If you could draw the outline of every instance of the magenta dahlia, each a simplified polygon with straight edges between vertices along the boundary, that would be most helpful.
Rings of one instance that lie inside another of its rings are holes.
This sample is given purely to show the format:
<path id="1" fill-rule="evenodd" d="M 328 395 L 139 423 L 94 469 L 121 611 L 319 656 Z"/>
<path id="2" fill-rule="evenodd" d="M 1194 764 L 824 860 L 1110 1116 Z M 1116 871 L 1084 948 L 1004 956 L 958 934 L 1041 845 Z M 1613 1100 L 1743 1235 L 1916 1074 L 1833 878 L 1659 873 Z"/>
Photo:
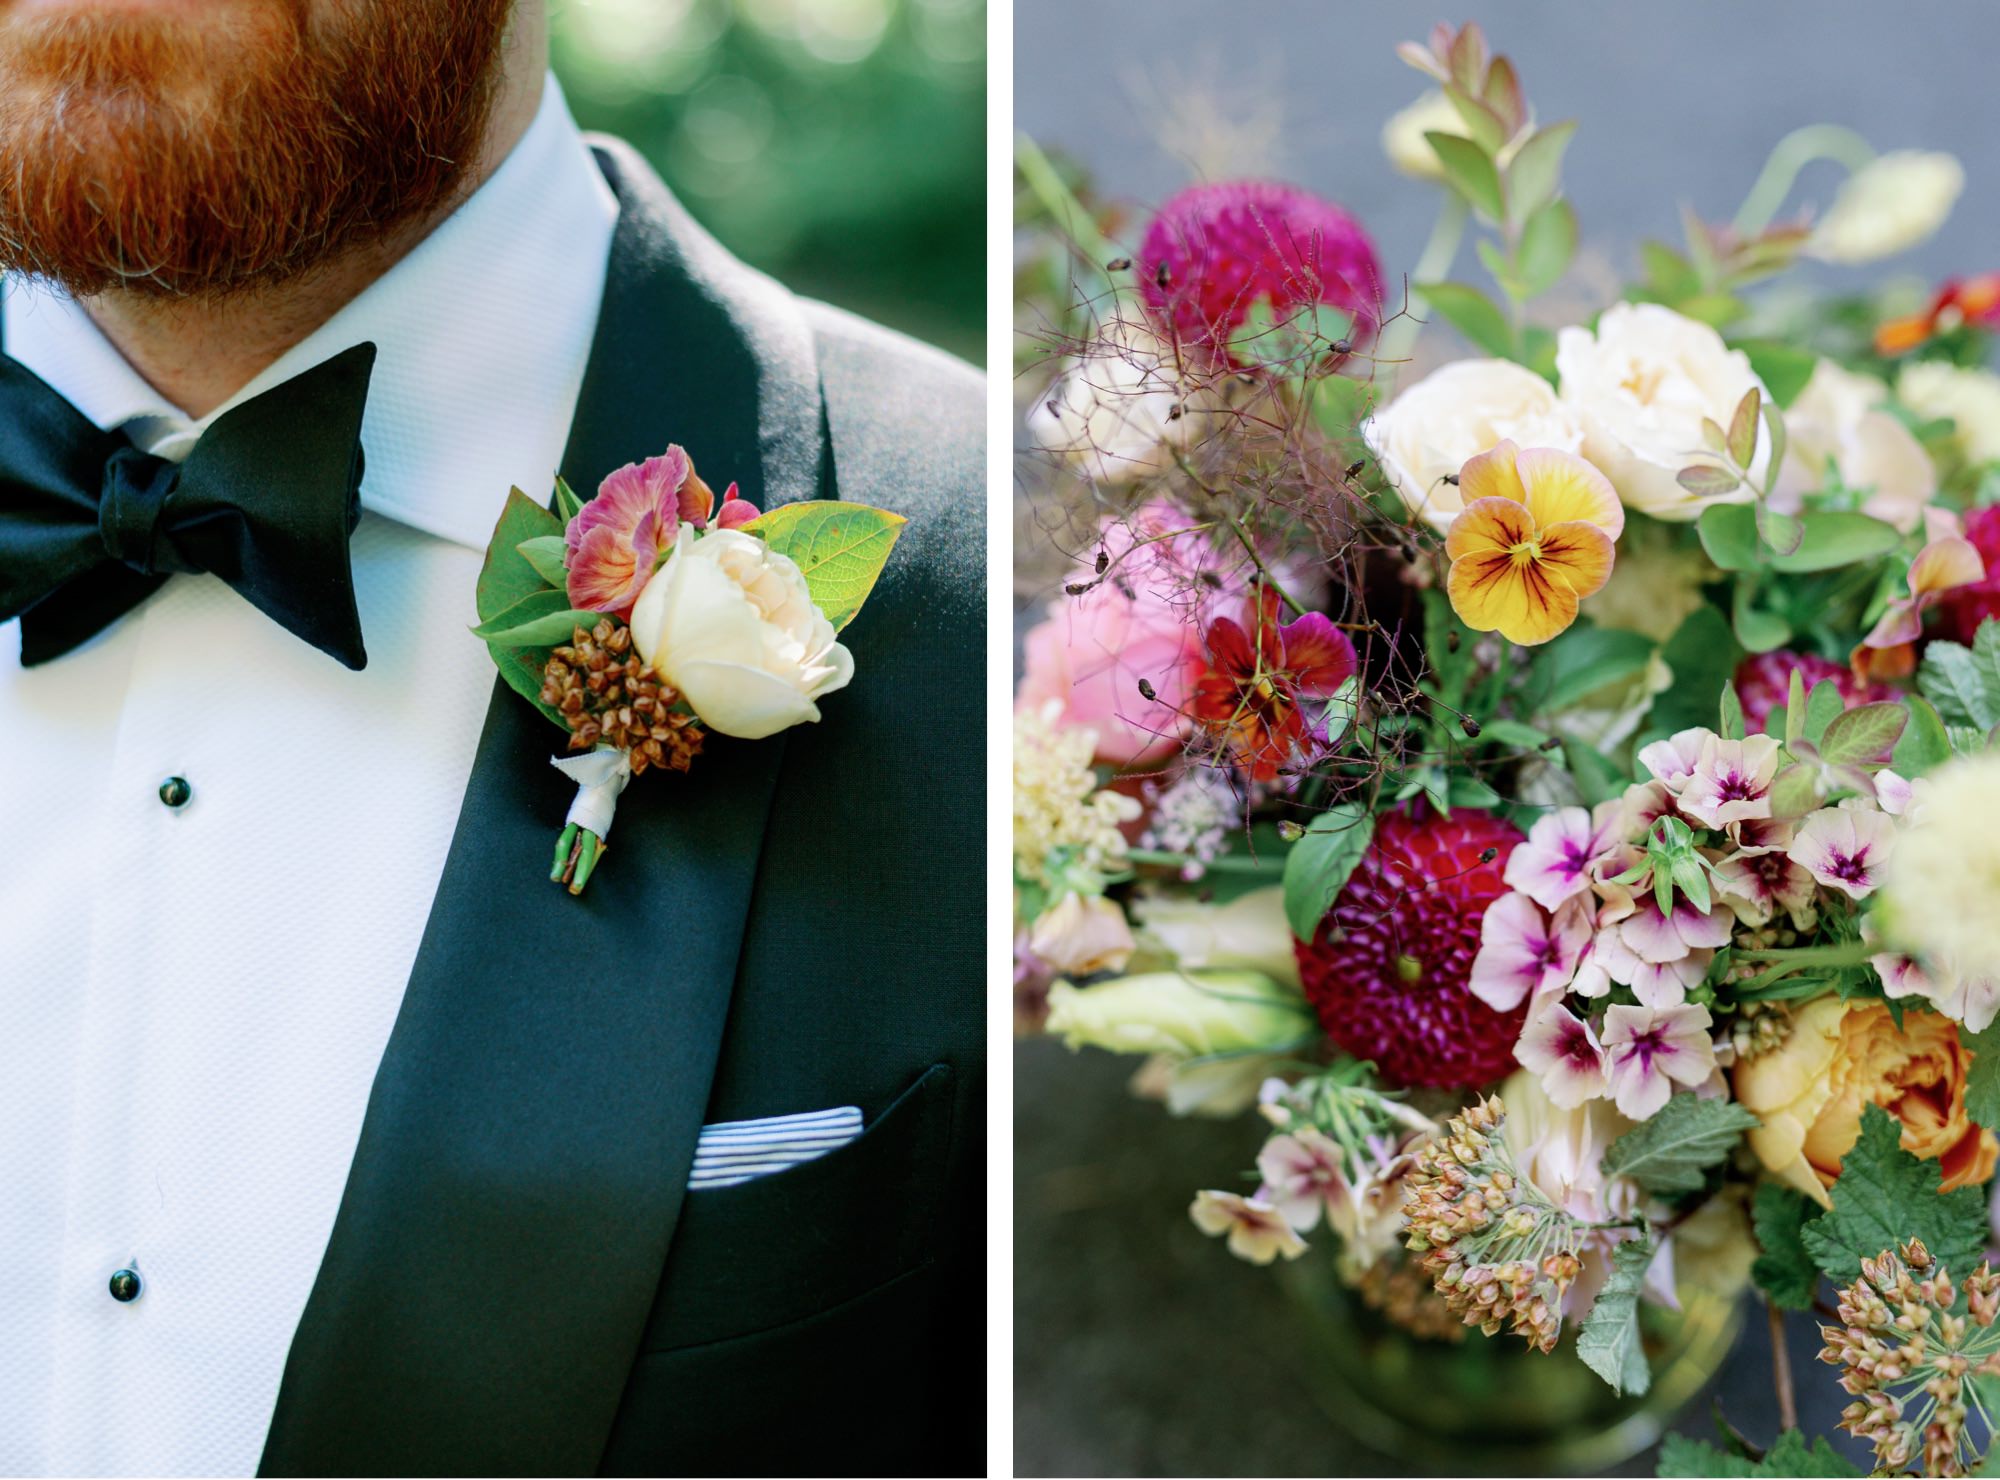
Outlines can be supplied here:
<path id="1" fill-rule="evenodd" d="M 1526 1002 L 1507 1012 L 1496 1011 L 1471 993 L 1468 982 L 1487 906 L 1508 890 L 1502 876 L 1509 854 L 1523 836 L 1513 825 L 1489 813 L 1462 808 L 1447 819 L 1426 809 L 1389 811 L 1378 817 L 1370 846 L 1310 944 L 1294 942 L 1303 984 L 1331 1041 L 1357 1058 L 1372 1060 L 1390 1085 L 1456 1087 L 1490 1084 L 1515 1068 L 1514 1046 L 1526 1014 Z"/>
<path id="2" fill-rule="evenodd" d="M 1270 303 L 1275 323 L 1287 321 L 1296 310 L 1323 302 L 1353 315 L 1350 338 L 1356 345 L 1372 334 L 1381 316 L 1380 276 L 1375 248 L 1359 223 L 1339 206 L 1295 187 L 1270 181 L 1199 183 L 1168 199 L 1148 228 L 1139 255 L 1140 286 L 1147 307 L 1187 348 L 1212 348 L 1230 364 L 1229 341 L 1259 300 Z"/>
<path id="3" fill-rule="evenodd" d="M 1981 581 L 1945 592 L 1936 602 L 1940 617 L 1938 634 L 1964 644 L 1972 643 L 1979 625 L 1988 617 L 2000 617 L 2000 505 L 1989 505 L 1969 511 L 1964 517 L 1964 533 L 1985 562 L 1986 575 Z"/>
<path id="4" fill-rule="evenodd" d="M 1773 709 L 1787 704 L 1791 672 L 1798 671 L 1806 693 L 1821 681 L 1833 681 L 1847 707 L 1892 698 L 1894 692 L 1882 685 L 1859 682 L 1848 667 L 1820 656 L 1783 649 L 1747 657 L 1734 670 L 1733 681 L 1744 716 L 1746 733 L 1762 734 Z"/>

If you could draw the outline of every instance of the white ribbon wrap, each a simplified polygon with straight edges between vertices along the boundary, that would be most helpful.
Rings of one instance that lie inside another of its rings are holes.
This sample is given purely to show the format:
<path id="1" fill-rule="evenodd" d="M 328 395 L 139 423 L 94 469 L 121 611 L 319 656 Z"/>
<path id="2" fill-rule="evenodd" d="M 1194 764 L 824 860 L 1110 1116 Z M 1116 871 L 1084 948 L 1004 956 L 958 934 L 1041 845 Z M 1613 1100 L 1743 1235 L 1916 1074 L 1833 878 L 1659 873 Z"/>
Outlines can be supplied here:
<path id="1" fill-rule="evenodd" d="M 608 838 L 618 799 L 633 775 L 625 750 L 605 745 L 585 755 L 551 758 L 551 764 L 579 786 L 579 791 L 567 814 L 566 824 L 574 824 L 591 832 L 601 840 Z"/>

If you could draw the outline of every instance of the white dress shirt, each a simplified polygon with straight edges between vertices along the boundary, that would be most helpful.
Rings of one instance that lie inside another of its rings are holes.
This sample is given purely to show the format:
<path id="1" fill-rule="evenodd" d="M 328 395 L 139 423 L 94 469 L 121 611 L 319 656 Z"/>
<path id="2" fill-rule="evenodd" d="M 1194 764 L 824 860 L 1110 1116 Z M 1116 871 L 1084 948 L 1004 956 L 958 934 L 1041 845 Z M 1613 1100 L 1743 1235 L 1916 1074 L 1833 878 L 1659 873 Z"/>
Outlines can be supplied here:
<path id="1" fill-rule="evenodd" d="M 380 347 L 364 421 L 363 517 L 350 549 L 369 664 L 355 673 L 278 627 L 213 576 L 180 576 L 77 652 L 32 670 L 19 665 L 19 624 L 0 625 L 0 1474 L 251 1474 L 258 1463 L 290 1342 L 323 1257 L 384 1043 L 396 1016 L 451 839 L 495 675 L 483 645 L 468 634 L 482 553 L 511 484 L 545 498 L 565 445 L 599 309 L 616 206 L 551 77 L 534 124 L 494 175 L 410 255 L 232 399 L 231 406 L 367 339 Z M 4 348 L 104 428 L 125 427 L 146 451 L 183 458 L 202 430 L 140 379 L 72 302 L 19 280 L 5 285 Z M 115 1302 L 106 1282 L 128 1264 L 143 1278 L 139 1299 Z M 185 777 L 193 800 L 171 811 L 157 793 L 166 777 Z"/>

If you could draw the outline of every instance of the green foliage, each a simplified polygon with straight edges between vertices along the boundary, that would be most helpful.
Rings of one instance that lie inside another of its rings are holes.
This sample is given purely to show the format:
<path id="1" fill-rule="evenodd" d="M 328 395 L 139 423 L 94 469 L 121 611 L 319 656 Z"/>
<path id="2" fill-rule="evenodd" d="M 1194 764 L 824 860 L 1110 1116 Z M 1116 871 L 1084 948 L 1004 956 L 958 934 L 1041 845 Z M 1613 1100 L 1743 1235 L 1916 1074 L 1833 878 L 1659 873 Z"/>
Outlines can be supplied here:
<path id="1" fill-rule="evenodd" d="M 1438 157 L 1448 184 L 1489 220 L 1502 221 L 1506 215 L 1502 185 L 1491 155 L 1476 141 L 1463 135 L 1433 131 L 1424 135 Z"/>
<path id="2" fill-rule="evenodd" d="M 1584 618 L 1535 652 L 1531 673 L 1524 690 L 1536 710 L 1562 711 L 1599 689 L 1631 678 L 1646 666 L 1654 650 L 1653 641 L 1642 634 L 1615 628 L 1598 627 Z"/>
<path id="3" fill-rule="evenodd" d="M 1638 1302 L 1646 1273 L 1656 1250 L 1650 1231 L 1644 1230 L 1613 1248 L 1612 1271 L 1577 1333 L 1577 1355 L 1620 1395 L 1642 1395 L 1650 1385 L 1650 1373 L 1643 1350 L 1638 1317 Z"/>
<path id="4" fill-rule="evenodd" d="M 1707 727 L 1718 713 L 1721 691 L 1729 683 L 1743 652 L 1721 611 L 1705 604 L 1688 616 L 1662 650 L 1662 657 L 1674 675 L 1672 686 L 1655 698 L 1647 723 L 1648 730 L 1669 734 L 1694 726 Z"/>
<path id="5" fill-rule="evenodd" d="M 566 587 L 567 580 L 565 539 L 563 535 L 543 535 L 522 542 L 516 547 L 541 578 L 551 586 L 560 589 Z"/>
<path id="6" fill-rule="evenodd" d="M 1283 878 L 1283 898 L 1287 920 L 1296 936 L 1309 941 L 1363 857 L 1372 838 L 1374 822 L 1371 812 L 1359 805 L 1344 802 L 1315 817 L 1286 857 Z"/>
<path id="7" fill-rule="evenodd" d="M 1893 753 L 1892 768 L 1907 779 L 1919 776 L 1950 757 L 1951 747 L 1944 725 L 1936 709 L 1929 700 L 1919 695 L 1906 695 L 1903 702 L 1909 713 L 1909 722 Z"/>
<path id="8" fill-rule="evenodd" d="M 1918 675 L 1918 689 L 1934 706 L 1945 727 L 1968 727 L 1987 732 L 2000 722 L 2000 623 L 1989 617 L 1979 625 L 1972 647 L 1944 640 L 1934 640 L 1927 645 Z"/>
<path id="9" fill-rule="evenodd" d="M 1980 1188 L 1968 1187 L 1941 1194 L 1941 1170 L 1936 1160 L 1920 1160 L 1901 1147 L 1899 1124 L 1879 1105 L 1864 1106 L 1860 1138 L 1843 1160 L 1841 1172 L 1831 1192 L 1833 1208 L 1801 1229 L 1802 1241 L 1823 1272 L 1840 1285 L 1850 1284 L 1860 1273 L 1860 1264 L 1917 1237 L 1955 1277 L 1963 1278 L 1984 1253 L 1988 1226 L 1985 1199 Z"/>
<path id="10" fill-rule="evenodd" d="M 1990 1129 L 2000 1129 L 2000 1022 L 1995 1022 L 1977 1034 L 1969 1034 L 1962 1026 L 1959 1030 L 1961 1040 L 1974 1056 L 1968 1072 L 1965 1103 L 1967 1112 L 1977 1123 Z"/>
<path id="11" fill-rule="evenodd" d="M 903 516 L 859 504 L 837 501 L 807 501 L 779 506 L 742 527 L 763 537 L 770 548 L 793 559 L 804 576 L 813 600 L 838 632 L 854 619 L 873 589 L 906 520 Z"/>
<path id="12" fill-rule="evenodd" d="M 1724 1451 L 1711 1444 L 1676 1433 L 1668 1433 L 1663 1440 L 1656 1474 L 1661 1477 L 1749 1477 L 1753 1480 L 1785 1480 L 1785 1476 L 1803 1480 L 1846 1480 L 1866 1473 L 1839 1454 L 1824 1436 L 1809 1443 L 1799 1430 L 1782 1432 L 1760 1461 Z"/>
<path id="13" fill-rule="evenodd" d="M 1620 1136 L 1608 1149 L 1601 1164 L 1605 1177 L 1629 1177 L 1647 1192 L 1667 1196 L 1698 1190 L 1704 1183 L 1706 1171 L 1726 1158 L 1745 1131 L 1760 1124 L 1759 1118 L 1732 1101 L 1681 1094 L 1672 1096 L 1657 1114 Z"/>
<path id="14" fill-rule="evenodd" d="M 1790 574 L 1827 570 L 1877 559 L 1898 547 L 1901 537 L 1893 526 L 1858 513 L 1834 510 L 1815 511 L 1799 517 L 1798 544 L 1785 553 L 1762 548 L 1757 511 L 1747 504 L 1710 505 L 1699 517 L 1697 528 L 1705 551 L 1722 570 L 1747 571 L 1764 567 Z"/>
<path id="15" fill-rule="evenodd" d="M 566 592 L 561 590 L 543 590 L 531 594 L 473 629 L 474 635 L 502 647 L 548 647 L 569 642 L 577 626 L 588 629 L 600 619 L 601 613 L 572 609 Z"/>
<path id="16" fill-rule="evenodd" d="M 1821 1210 L 1797 1189 L 1770 1181 L 1757 1186 L 1752 1207 L 1755 1235 L 1761 1251 L 1752 1267 L 1752 1279 L 1771 1303 L 1784 1309 L 1803 1310 L 1811 1307 L 1821 1274 L 1802 1238 L 1802 1230 Z"/>
<path id="17" fill-rule="evenodd" d="M 1523 140 L 1507 166 L 1505 183 L 1508 208 L 1515 222 L 1532 223 L 1554 199 L 1559 188 L 1562 158 L 1578 126 L 1573 119 L 1540 128 Z M 1575 223 L 1572 215 L 1569 227 L 1573 245 Z"/>
<path id="18" fill-rule="evenodd" d="M 1502 310 L 1477 288 L 1459 282 L 1434 282 L 1412 286 L 1431 307 L 1475 346 L 1496 357 L 1516 359 L 1517 349 L 1514 331 Z"/>
<path id="19" fill-rule="evenodd" d="M 555 516 L 515 487 L 509 492 L 477 582 L 475 602 L 482 626 L 490 623 L 531 597 L 548 592 L 547 583 L 518 547 L 535 539 L 561 535 L 562 526 Z M 561 728 L 567 729 L 560 715 L 541 699 L 542 670 L 547 658 L 547 647 L 507 642 L 489 642 L 489 649 L 504 680 Z"/>
<path id="20" fill-rule="evenodd" d="M 1735 345 L 1748 356 L 1753 370 L 1763 382 L 1778 406 L 1788 408 L 1807 384 L 1819 360 L 1817 353 L 1786 342 L 1774 340 L 1745 340 Z"/>

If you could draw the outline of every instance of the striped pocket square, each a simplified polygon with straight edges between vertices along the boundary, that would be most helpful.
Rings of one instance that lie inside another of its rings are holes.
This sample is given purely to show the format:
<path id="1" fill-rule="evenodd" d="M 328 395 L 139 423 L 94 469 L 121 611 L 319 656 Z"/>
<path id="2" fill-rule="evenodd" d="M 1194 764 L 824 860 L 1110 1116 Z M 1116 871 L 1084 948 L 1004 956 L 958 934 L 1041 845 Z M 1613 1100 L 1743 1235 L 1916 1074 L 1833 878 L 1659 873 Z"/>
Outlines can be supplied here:
<path id="1" fill-rule="evenodd" d="M 715 1123 L 702 1127 L 688 1184 L 689 1191 L 730 1186 L 789 1169 L 834 1151 L 854 1140 L 863 1130 L 862 1114 L 857 1106 L 843 1106 L 821 1111 L 750 1120 Z"/>

